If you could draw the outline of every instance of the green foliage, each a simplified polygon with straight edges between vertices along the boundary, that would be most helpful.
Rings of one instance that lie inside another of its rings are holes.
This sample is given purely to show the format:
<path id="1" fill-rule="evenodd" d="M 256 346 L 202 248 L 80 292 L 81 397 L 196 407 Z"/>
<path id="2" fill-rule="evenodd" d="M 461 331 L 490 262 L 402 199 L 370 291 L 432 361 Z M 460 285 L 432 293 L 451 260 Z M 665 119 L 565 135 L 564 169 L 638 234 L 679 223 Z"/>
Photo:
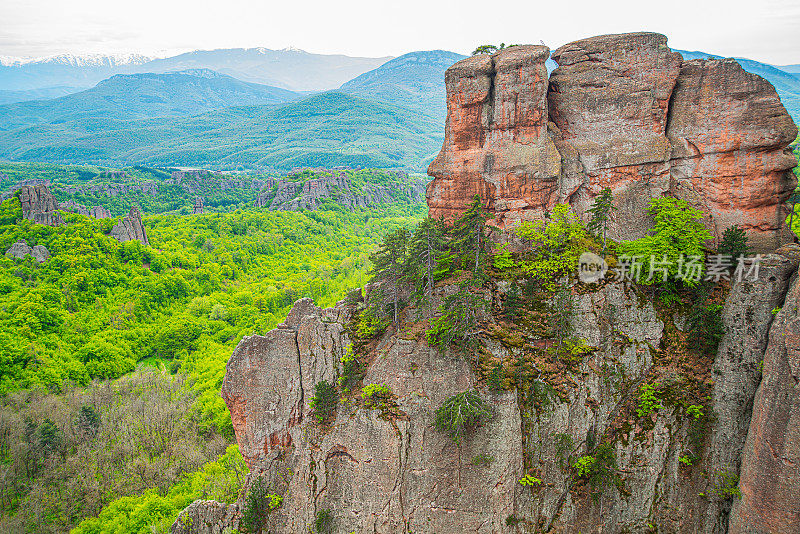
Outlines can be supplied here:
<path id="1" fill-rule="evenodd" d="M 359 316 L 356 332 L 357 336 L 362 339 L 371 339 L 381 334 L 389 326 L 390 322 L 389 320 L 379 317 L 373 306 L 362 311 Z"/>
<path id="2" fill-rule="evenodd" d="M 263 477 L 258 477 L 253 482 L 250 487 L 244 502 L 241 516 L 242 526 L 250 533 L 259 533 L 265 525 L 270 513 L 281 506 L 284 497 L 269 493 L 268 485 Z"/>
<path id="3" fill-rule="evenodd" d="M 34 530 L 34 526 L 64 532 L 82 519 L 109 510 L 89 531 L 140 532 L 164 520 L 166 530 L 182 508 L 211 490 L 170 491 L 183 479 L 220 454 L 234 436 L 230 415 L 219 392 L 231 352 L 242 336 L 267 332 L 282 320 L 298 297 L 311 296 L 319 306 L 330 306 L 368 278 L 369 254 L 386 233 L 417 222 L 421 210 L 390 205 L 380 210 L 323 210 L 300 213 L 246 209 L 227 214 L 214 213 L 185 217 L 168 213 L 143 218 L 152 247 L 119 243 L 106 235 L 114 221 L 65 214 L 68 225 L 54 229 L 20 220 L 19 201 L 14 198 L 0 204 L 0 246 L 4 249 L 19 239 L 46 246 L 53 256 L 45 264 L 0 257 L 0 394 L 4 394 L 0 426 L 12 421 L 8 435 L 0 428 L 0 452 L 20 450 L 0 462 L 1 475 L 13 483 L 0 486 L 0 531 Z M 15 402 L 8 399 L 32 398 L 39 389 L 52 391 L 45 401 Z M 48 425 L 42 435 L 48 448 L 40 448 L 38 428 L 49 417 L 58 431 Z M 27 450 L 53 451 L 35 456 L 22 455 Z M 25 447 L 6 448 L 4 437 Z M 29 433 L 22 415 L 30 413 Z M 43 410 L 58 405 L 56 416 Z"/>
<path id="4" fill-rule="evenodd" d="M 366 385 L 362 388 L 362 397 L 365 407 L 370 408 L 386 409 L 388 407 L 388 403 L 392 398 L 392 392 L 386 385 L 382 384 L 371 383 Z"/>
<path id="5" fill-rule="evenodd" d="M 592 207 L 588 210 L 591 215 L 587 225 L 587 229 L 594 234 L 602 238 L 603 250 L 605 250 L 606 240 L 606 229 L 612 213 L 616 209 L 613 205 L 613 197 L 610 188 L 604 188 L 599 196 L 596 197 Z"/>
<path id="6" fill-rule="evenodd" d="M 746 255 L 749 251 L 747 234 L 739 226 L 734 225 L 726 229 L 723 233 L 722 239 L 718 248 L 717 253 L 723 255 L 728 255 L 734 258 L 734 266 L 737 258 Z"/>
<path id="7" fill-rule="evenodd" d="M 186 475 L 176 484 L 163 494 L 153 489 L 147 490 L 138 495 L 121 497 L 113 501 L 101 511 L 98 516 L 83 520 L 76 528 L 72 530 L 72 534 L 150 534 L 154 532 L 167 532 L 181 511 L 193 501 L 202 498 L 215 500 L 225 503 L 236 502 L 247 472 L 247 467 L 236 445 L 231 445 L 218 460 L 206 463 L 200 470 Z"/>
<path id="8" fill-rule="evenodd" d="M 522 486 L 529 487 L 537 487 L 542 484 L 542 480 L 535 477 L 527 473 L 524 477 L 519 480 L 519 482 Z"/>
<path id="9" fill-rule="evenodd" d="M 505 45 L 505 43 L 500 43 L 500 45 L 494 45 L 490 44 L 482 45 L 478 46 L 472 53 L 472 55 L 488 54 L 492 54 L 498 51 L 503 49 L 512 47 L 518 45 Z"/>
<path id="10" fill-rule="evenodd" d="M 505 380 L 505 371 L 502 362 L 498 362 L 491 370 L 487 379 L 488 384 L 490 389 L 494 391 L 501 391 L 505 389 L 504 378 Z"/>
<path id="11" fill-rule="evenodd" d="M 678 456 L 678 461 L 683 464 L 689 467 L 693 465 L 693 458 L 688 455 L 683 455 L 679 457 Z"/>
<path id="12" fill-rule="evenodd" d="M 593 498 L 597 499 L 607 487 L 612 485 L 619 486 L 623 483 L 617 472 L 617 468 L 615 452 L 613 446 L 607 443 L 601 443 L 597 448 L 593 456 L 590 455 L 579 457 L 573 465 L 574 470 L 577 477 L 586 479 L 593 489 Z"/>
<path id="13" fill-rule="evenodd" d="M 689 405 L 686 411 L 687 415 L 691 417 L 695 420 L 697 420 L 703 416 L 704 414 L 703 410 L 703 406 L 697 405 L 691 404 L 693 405 Z"/>
<path id="14" fill-rule="evenodd" d="M 494 461 L 494 457 L 490 455 L 484 453 L 480 453 L 472 458 L 471 465 L 487 467 Z"/>
<path id="15" fill-rule="evenodd" d="M 487 260 L 483 233 L 486 223 L 490 216 L 486 213 L 481 196 L 476 194 L 467 209 L 454 224 L 450 232 L 450 250 L 455 252 L 464 268 L 471 268 L 474 277 L 481 274 Z"/>
<path id="16" fill-rule="evenodd" d="M 517 235 L 527 243 L 529 251 L 523 255 L 522 271 L 535 279 L 549 291 L 557 291 L 560 278 L 570 275 L 576 270 L 579 256 L 594 245 L 594 241 L 567 204 L 557 204 L 547 218 L 542 221 L 523 221 L 515 231 Z"/>
<path id="17" fill-rule="evenodd" d="M 509 320 L 513 321 L 519 317 L 522 311 L 522 307 L 525 302 L 520 294 L 519 287 L 515 280 L 510 281 L 510 287 L 505 297 L 504 304 L 504 313 Z"/>
<path id="18" fill-rule="evenodd" d="M 317 511 L 314 524 L 315 532 L 323 534 L 330 532 L 333 526 L 333 515 L 330 509 L 322 509 Z"/>
<path id="19" fill-rule="evenodd" d="M 492 417 L 491 412 L 485 402 L 476 391 L 470 390 L 452 396 L 445 401 L 436 411 L 434 427 L 438 430 L 447 434 L 455 444 L 460 445 L 467 431 Z"/>
<path id="20" fill-rule="evenodd" d="M 314 386 L 314 395 L 309 403 L 314 412 L 314 416 L 320 423 L 324 423 L 333 417 L 338 403 L 338 395 L 335 387 L 323 379 Z"/>
<path id="21" fill-rule="evenodd" d="M 707 354 L 715 354 L 720 343 L 725 333 L 724 324 L 722 318 L 722 311 L 723 307 L 721 304 L 709 303 L 705 305 L 695 307 L 689 318 L 689 323 L 691 327 L 689 334 L 688 343 L 693 347 Z"/>
<path id="22" fill-rule="evenodd" d="M 641 386 L 638 398 L 638 404 L 637 413 L 638 417 L 645 417 L 658 410 L 664 408 L 657 396 L 656 392 L 658 385 L 657 383 L 650 384 L 646 383 Z"/>
<path id="23" fill-rule="evenodd" d="M 398 313 L 400 288 L 406 268 L 410 235 L 408 229 L 400 228 L 385 237 L 376 251 L 370 257 L 373 264 L 373 283 L 381 284 L 381 288 L 388 296 L 388 300 L 392 303 L 394 324 L 398 323 Z"/>
<path id="24" fill-rule="evenodd" d="M 712 500 L 720 502 L 726 501 L 736 497 L 741 498 L 742 494 L 738 486 L 739 480 L 738 474 L 728 471 L 717 471 L 713 478 L 713 487 L 709 492 L 709 496 Z"/>
<path id="25" fill-rule="evenodd" d="M 649 264 L 651 257 L 657 262 L 668 262 L 664 267 L 669 277 L 673 279 L 686 273 L 678 272 L 686 266 L 680 260 L 695 256 L 701 257 L 699 274 L 702 273 L 704 250 L 704 244 L 712 238 L 702 221 L 704 214 L 691 206 L 684 200 L 667 197 L 651 199 L 647 212 L 654 217 L 655 223 L 648 236 L 634 241 L 625 241 L 617 244 L 616 251 L 621 261 L 625 255 L 629 258 L 637 258 L 647 266 L 638 274 L 649 273 Z M 647 285 L 663 282 L 666 275 L 662 272 L 656 272 L 649 281 L 647 275 L 639 276 L 635 273 L 631 273 L 638 282 Z M 697 281 L 688 280 L 684 282 L 690 286 L 696 285 Z"/>
<path id="26" fill-rule="evenodd" d="M 356 381 L 360 380 L 363 376 L 364 372 L 362 364 L 354 353 L 352 344 L 347 346 L 346 350 L 339 360 L 342 365 L 342 373 L 338 380 L 339 386 L 343 391 L 348 391 Z"/>
<path id="27" fill-rule="evenodd" d="M 460 286 L 457 292 L 446 297 L 440 309 L 442 315 L 434 320 L 430 328 L 425 335 L 429 345 L 443 351 L 454 344 L 463 350 L 468 349 L 472 344 L 472 337 L 477 324 L 477 314 L 486 309 L 487 303 L 479 289 L 474 292 L 470 284 L 474 281 L 470 280 Z"/>
<path id="28" fill-rule="evenodd" d="M 495 250 L 492 263 L 493 267 L 498 270 L 504 270 L 512 268 L 516 265 L 511 252 L 508 248 L 508 244 L 503 244 L 496 248 Z"/>

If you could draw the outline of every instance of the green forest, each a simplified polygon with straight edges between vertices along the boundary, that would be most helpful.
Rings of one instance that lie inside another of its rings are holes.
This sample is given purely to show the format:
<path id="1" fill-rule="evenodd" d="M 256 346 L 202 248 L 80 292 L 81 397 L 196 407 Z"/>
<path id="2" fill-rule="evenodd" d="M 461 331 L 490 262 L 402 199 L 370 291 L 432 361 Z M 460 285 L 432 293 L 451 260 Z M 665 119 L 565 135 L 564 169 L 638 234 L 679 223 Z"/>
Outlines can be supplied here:
<path id="1" fill-rule="evenodd" d="M 121 244 L 107 235 L 116 219 L 96 219 L 65 213 L 66 226 L 48 228 L 23 219 L 17 197 L 0 203 L 0 247 L 4 250 L 23 238 L 30 245 L 45 245 L 52 257 L 40 265 L 33 259 L 0 258 L 0 514 L 0 531 L 75 532 L 165 532 L 185 505 L 200 497 L 234 501 L 246 470 L 234 443 L 230 416 L 219 393 L 228 357 L 242 336 L 265 333 L 283 319 L 296 299 L 307 295 L 323 306 L 332 305 L 352 288 L 366 283 L 371 266 L 369 256 L 385 234 L 415 225 L 426 212 L 423 204 L 394 203 L 371 210 L 346 210 L 334 204 L 320 211 L 275 212 L 249 207 L 231 212 L 184 216 L 174 212 L 146 215 L 144 221 L 151 247 L 132 240 Z"/>

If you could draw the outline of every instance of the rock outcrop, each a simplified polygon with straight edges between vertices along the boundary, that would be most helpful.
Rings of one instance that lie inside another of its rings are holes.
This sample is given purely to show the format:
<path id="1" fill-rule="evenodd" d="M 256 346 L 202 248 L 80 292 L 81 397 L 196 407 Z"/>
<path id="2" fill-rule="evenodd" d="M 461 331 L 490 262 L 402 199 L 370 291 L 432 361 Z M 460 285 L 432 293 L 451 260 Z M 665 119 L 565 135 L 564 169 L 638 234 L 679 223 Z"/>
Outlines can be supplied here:
<path id="1" fill-rule="evenodd" d="M 200 197 L 196 197 L 195 200 L 193 208 L 193 214 L 203 214 L 204 212 L 204 198 Z"/>
<path id="2" fill-rule="evenodd" d="M 728 532 L 732 534 L 756 534 L 800 532 L 800 439 L 800 280 L 795 276 L 789 293 L 770 330 L 769 343 L 762 359 L 763 374 L 753 405 L 739 479 L 741 498 L 734 501 Z"/>
<path id="3" fill-rule="evenodd" d="M 38 263 L 44 263 L 50 256 L 48 249 L 42 245 L 35 245 L 34 247 L 30 247 L 24 239 L 13 244 L 5 253 L 6 256 L 21 259 L 25 258 L 27 255 L 31 255 Z"/>
<path id="4" fill-rule="evenodd" d="M 87 208 L 87 207 L 72 200 L 69 200 L 59 205 L 63 210 L 98 219 L 111 218 L 111 215 L 108 209 L 102 206 L 94 206 Z"/>
<path id="5" fill-rule="evenodd" d="M 669 350 L 686 321 L 662 310 L 618 282 L 571 295 L 574 335 L 585 341 L 590 351 L 564 376 L 544 361 L 538 362 L 532 391 L 492 391 L 477 380 L 472 364 L 457 353 L 442 353 L 429 347 L 423 336 L 395 333 L 391 328 L 370 346 L 374 354 L 362 383 L 383 383 L 392 390 L 397 407 L 390 413 L 367 409 L 355 399 L 340 403 L 334 422 L 322 428 L 312 416 L 311 398 L 318 381 L 336 382 L 342 373 L 341 358 L 350 344 L 347 327 L 355 308 L 344 302 L 322 310 L 309 299 L 298 300 L 285 322 L 266 335 L 243 338 L 228 363 L 222 393 L 232 417 L 237 441 L 254 477 L 263 477 L 284 499 L 282 507 L 270 515 L 269 531 L 282 534 L 305 532 L 320 508 L 334 510 L 335 532 L 497 533 L 526 531 L 557 532 L 649 532 L 653 525 L 666 532 L 726 533 L 732 495 L 719 493 L 724 475 L 734 477 L 742 462 L 742 493 L 750 476 L 755 478 L 752 509 L 742 509 L 747 499 L 735 505 L 731 518 L 769 512 L 758 500 L 770 498 L 770 488 L 757 467 L 748 476 L 749 448 L 794 451 L 791 430 L 756 431 L 770 438 L 769 444 L 752 443 L 753 424 L 748 424 L 758 381 L 758 362 L 777 342 L 790 344 L 792 337 L 777 333 L 782 317 L 800 307 L 800 283 L 796 283 L 797 307 L 787 301 L 773 328 L 769 349 L 766 340 L 774 306 L 779 305 L 800 261 L 800 247 L 793 244 L 763 258 L 760 278 L 734 283 L 723 308 L 726 333 L 716 355 L 697 357 Z M 435 409 L 449 396 L 477 386 L 495 417 L 463 442 L 461 451 L 432 427 Z M 596 501 L 589 486 L 579 484 L 569 466 L 577 457 L 590 454 L 599 439 L 612 445 L 621 482 L 606 487 Z M 525 349 L 493 316 L 486 316 L 480 332 L 481 357 L 514 368 Z M 674 397 L 651 417 L 632 417 L 644 381 L 659 384 Z M 224 516 L 213 528 L 236 525 L 236 509 L 215 503 L 207 510 L 198 504 L 189 511 L 193 517 Z M 780 377 L 780 388 L 762 385 L 756 398 L 756 415 L 763 397 L 792 398 L 794 382 Z M 787 493 L 798 478 L 791 478 L 791 452 L 786 462 L 770 457 L 772 473 L 783 478 Z M 705 404 L 710 427 L 698 427 L 685 410 L 692 402 Z M 765 416 L 786 421 L 795 404 L 771 402 Z M 771 525 L 786 525 L 787 510 L 797 502 L 786 497 Z M 545 482 L 532 491 L 517 482 L 527 473 Z M 436 288 L 435 304 L 457 287 L 444 284 Z M 680 460 L 692 448 L 699 458 L 688 468 Z M 404 320 L 413 321 L 419 310 L 406 310 Z M 775 376 L 792 377 L 787 366 Z M 491 458 L 487 465 L 469 459 Z M 774 422 L 758 419 L 762 427 Z"/>
<path id="6" fill-rule="evenodd" d="M 128 217 L 126 216 L 116 224 L 115 224 L 109 234 L 120 242 L 124 242 L 128 241 L 137 240 L 144 245 L 149 245 L 149 241 L 141 218 L 141 213 L 137 207 L 131 207 Z"/>
<path id="7" fill-rule="evenodd" d="M 395 183 L 386 186 L 367 183 L 358 188 L 354 187 L 350 178 L 345 172 L 336 172 L 331 175 L 299 181 L 283 179 L 265 183 L 265 189 L 260 192 L 254 203 L 255 207 L 267 207 L 271 210 L 285 211 L 316 210 L 324 200 L 332 200 L 348 208 L 365 207 L 399 201 L 413 203 L 422 202 L 426 183 L 423 179 L 409 181 L 409 185 L 401 186 Z M 402 181 L 408 181 L 407 174 L 398 172 L 397 177 Z"/>
<path id="8" fill-rule="evenodd" d="M 566 202 L 584 218 L 596 195 L 605 187 L 612 189 L 617 209 L 608 234 L 617 239 L 641 238 L 652 223 L 643 211 L 651 198 L 666 195 L 685 199 L 708 214 L 706 223 L 715 239 L 734 223 L 746 230 L 752 247 L 758 251 L 772 251 L 789 237 L 784 221 L 788 213 L 784 203 L 797 182 L 789 171 L 797 163 L 787 147 L 798 131 L 769 81 L 745 72 L 734 59 L 683 61 L 680 55 L 668 49 L 665 36 L 649 33 L 598 36 L 567 44 L 552 53 L 558 65 L 548 80 L 543 64 L 550 52 L 544 47 L 521 46 L 463 60 L 446 71 L 448 114 L 443 148 L 428 170 L 433 179 L 426 191 L 431 215 L 452 220 L 465 209 L 475 194 L 480 194 L 495 218 L 491 223 L 501 228 L 515 226 L 519 220 L 537 219 L 557 202 Z"/>
<path id="9" fill-rule="evenodd" d="M 64 225 L 64 221 L 59 209 L 59 205 L 50 191 L 47 185 L 41 184 L 33 186 L 24 186 L 19 189 L 19 198 L 24 219 L 32 221 L 36 223 L 51 226 L 60 226 Z"/>

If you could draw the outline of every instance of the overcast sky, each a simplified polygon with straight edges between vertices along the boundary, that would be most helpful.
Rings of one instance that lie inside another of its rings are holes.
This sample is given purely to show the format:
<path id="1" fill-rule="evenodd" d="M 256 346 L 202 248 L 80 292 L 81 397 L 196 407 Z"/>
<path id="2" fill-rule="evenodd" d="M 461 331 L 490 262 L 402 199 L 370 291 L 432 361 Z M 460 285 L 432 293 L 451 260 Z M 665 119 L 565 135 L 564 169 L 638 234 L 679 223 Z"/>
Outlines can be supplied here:
<path id="1" fill-rule="evenodd" d="M 243 0 L 137 0 L 122 2 L 111 0 L 0 0 L 0 55 L 35 57 L 63 53 L 138 53 L 166 55 L 190 50 L 260 46 L 276 49 L 292 46 L 316 53 L 336 53 L 373 57 L 402 54 L 414 50 L 445 49 L 467 54 L 479 43 L 544 43 L 552 48 L 579 38 L 600 34 L 652 30 L 668 35 L 671 48 L 698 50 L 728 56 L 746 57 L 774 64 L 800 64 L 800 1 L 756 0 L 676 0 L 671 2 L 635 1 L 506 1 L 372 0 L 252 2 Z"/>

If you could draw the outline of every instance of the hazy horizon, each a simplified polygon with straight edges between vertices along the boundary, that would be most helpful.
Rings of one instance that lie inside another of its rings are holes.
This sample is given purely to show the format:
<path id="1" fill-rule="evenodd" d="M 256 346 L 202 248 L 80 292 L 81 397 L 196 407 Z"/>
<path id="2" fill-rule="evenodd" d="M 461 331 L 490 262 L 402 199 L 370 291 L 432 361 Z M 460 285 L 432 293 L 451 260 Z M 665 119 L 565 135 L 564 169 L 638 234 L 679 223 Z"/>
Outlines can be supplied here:
<path id="1" fill-rule="evenodd" d="M 512 2 L 498 7 L 473 0 L 430 2 L 411 0 L 403 4 L 351 0 L 334 4 L 312 1 L 267 5 L 250 5 L 244 0 L 230 0 L 226 3 L 145 0 L 135 5 L 112 5 L 96 0 L 75 0 L 66 4 L 55 0 L 5 0 L 0 6 L 0 18 L 5 21 L 0 31 L 0 56 L 35 58 L 64 54 L 140 54 L 159 58 L 197 50 L 262 47 L 277 50 L 293 47 L 312 53 L 376 58 L 401 55 L 410 51 L 442 49 L 467 54 L 477 45 L 487 43 L 544 43 L 553 49 L 570 41 L 594 35 L 651 30 L 668 35 L 670 48 L 702 51 L 726 56 L 743 57 L 777 65 L 800 64 L 800 3 L 770 0 L 756 7 L 742 0 L 704 2 L 677 1 L 661 11 L 630 0 L 598 3 L 581 0 L 555 7 L 533 5 L 529 2 Z"/>

